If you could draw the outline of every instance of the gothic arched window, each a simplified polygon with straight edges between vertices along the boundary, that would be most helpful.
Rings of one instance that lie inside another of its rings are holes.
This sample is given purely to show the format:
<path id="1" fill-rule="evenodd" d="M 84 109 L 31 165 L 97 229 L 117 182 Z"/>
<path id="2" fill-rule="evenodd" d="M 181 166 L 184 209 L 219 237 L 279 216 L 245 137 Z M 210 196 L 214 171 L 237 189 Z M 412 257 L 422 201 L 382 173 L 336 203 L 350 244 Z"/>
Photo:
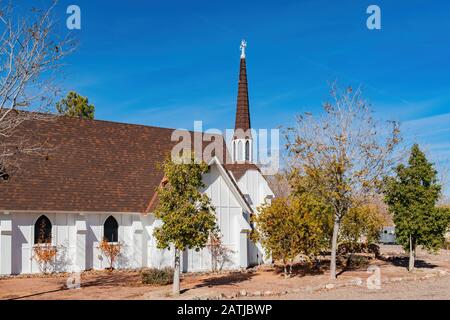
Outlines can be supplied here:
<path id="1" fill-rule="evenodd" d="M 242 141 L 239 141 L 238 144 L 238 156 L 237 160 L 240 161 L 242 161 L 244 159 L 243 154 L 243 146 Z"/>
<path id="2" fill-rule="evenodd" d="M 109 216 L 106 220 L 104 224 L 104 239 L 109 242 L 118 242 L 118 224 L 116 220 L 113 216 Z"/>
<path id="3" fill-rule="evenodd" d="M 36 244 L 47 243 L 51 243 L 52 235 L 52 225 L 49 219 L 44 215 L 41 215 L 37 220 L 34 226 L 34 243 Z"/>
<path id="4" fill-rule="evenodd" d="M 250 143 L 247 139 L 245 146 L 245 160 L 248 161 L 250 160 Z"/>

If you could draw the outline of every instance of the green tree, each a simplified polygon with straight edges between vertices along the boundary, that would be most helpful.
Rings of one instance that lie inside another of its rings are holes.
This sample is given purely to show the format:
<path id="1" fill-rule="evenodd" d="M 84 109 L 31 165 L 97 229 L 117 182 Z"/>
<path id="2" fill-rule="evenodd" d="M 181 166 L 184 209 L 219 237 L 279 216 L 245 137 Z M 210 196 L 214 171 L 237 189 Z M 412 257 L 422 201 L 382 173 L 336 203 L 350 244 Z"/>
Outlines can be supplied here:
<path id="1" fill-rule="evenodd" d="M 90 104 L 87 97 L 84 97 L 73 91 L 70 91 L 66 97 L 56 104 L 56 108 L 59 114 L 62 114 L 67 116 L 83 118 L 88 119 L 94 119 L 95 107 L 94 105 Z"/>
<path id="2" fill-rule="evenodd" d="M 448 224 L 448 211 L 439 209 L 435 206 L 441 194 L 441 187 L 437 179 L 437 172 L 432 164 L 428 160 L 417 144 L 412 147 L 410 157 L 407 165 L 400 164 L 395 170 L 395 176 L 386 178 L 385 199 L 390 211 L 393 215 L 396 228 L 396 237 L 397 241 L 409 254 L 409 271 L 413 271 L 416 251 L 416 247 L 419 245 L 430 251 L 436 250 L 442 246 L 444 242 L 444 237 Z"/>
<path id="3" fill-rule="evenodd" d="M 272 203 L 261 206 L 257 215 L 252 218 L 256 226 L 256 230 L 253 236 L 253 240 L 259 240 L 264 248 L 267 255 L 272 255 L 273 260 L 280 260 L 283 264 L 285 276 L 288 276 L 287 267 L 289 263 L 292 265 L 294 258 L 300 254 L 302 254 L 310 258 L 316 256 L 323 247 L 323 238 L 322 227 L 314 212 L 309 211 L 307 207 L 296 198 L 279 197 L 273 200 Z"/>
<path id="4" fill-rule="evenodd" d="M 210 167 L 205 163 L 195 163 L 193 156 L 183 158 L 181 162 L 175 162 L 170 159 L 166 159 L 162 165 L 166 183 L 158 188 L 158 205 L 154 212 L 156 218 L 161 220 L 163 224 L 155 229 L 153 234 L 157 241 L 157 247 L 161 249 L 169 248 L 173 247 L 175 251 L 174 258 L 174 264 L 175 268 L 173 286 L 173 293 L 178 295 L 180 291 L 180 253 L 189 248 L 199 250 L 203 248 L 207 245 L 209 236 L 216 228 L 216 218 L 214 212 L 215 210 L 211 204 L 208 195 L 200 193 L 200 189 L 205 187 L 202 181 L 203 174 L 207 173 Z"/>

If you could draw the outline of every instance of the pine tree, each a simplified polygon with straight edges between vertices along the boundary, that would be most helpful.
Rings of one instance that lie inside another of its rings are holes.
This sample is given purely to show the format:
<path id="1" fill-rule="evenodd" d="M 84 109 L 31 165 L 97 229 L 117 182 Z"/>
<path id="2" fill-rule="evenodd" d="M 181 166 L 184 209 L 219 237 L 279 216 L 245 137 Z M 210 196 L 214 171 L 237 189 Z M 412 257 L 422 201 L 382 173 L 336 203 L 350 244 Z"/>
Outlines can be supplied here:
<path id="1" fill-rule="evenodd" d="M 207 246 L 209 235 L 216 229 L 216 218 L 214 212 L 214 208 L 210 203 L 210 199 L 206 194 L 202 194 L 199 190 L 205 187 L 202 181 L 203 174 L 207 173 L 209 169 L 207 163 L 195 163 L 193 155 L 189 158 L 184 157 L 180 163 L 167 159 L 162 165 L 164 173 L 166 179 L 166 183 L 158 188 L 158 204 L 154 212 L 155 217 L 163 222 L 162 226 L 155 229 L 153 234 L 157 241 L 157 246 L 160 250 L 173 247 L 175 250 L 173 293 L 177 295 L 180 291 L 180 253 L 189 248 L 199 250 Z"/>
<path id="2" fill-rule="evenodd" d="M 437 172 L 434 168 L 433 164 L 428 161 L 424 153 L 420 150 L 418 145 L 416 144 L 412 147 L 408 165 L 399 165 L 395 170 L 395 177 L 390 177 L 386 179 L 385 199 L 389 207 L 389 211 L 393 214 L 396 228 L 396 237 L 397 241 L 409 254 L 409 270 L 413 271 L 417 245 L 421 245 L 426 249 L 430 251 L 435 251 L 443 245 L 445 232 L 448 225 L 448 211 L 444 210 L 439 210 L 436 205 L 441 193 L 441 187 L 438 182 L 437 177 Z"/>
<path id="3" fill-rule="evenodd" d="M 90 104 L 88 98 L 84 97 L 73 91 L 68 93 L 67 97 L 62 100 L 56 104 L 56 108 L 59 114 L 61 114 L 72 117 L 76 117 L 88 119 L 94 119 L 95 107 L 94 105 Z"/>

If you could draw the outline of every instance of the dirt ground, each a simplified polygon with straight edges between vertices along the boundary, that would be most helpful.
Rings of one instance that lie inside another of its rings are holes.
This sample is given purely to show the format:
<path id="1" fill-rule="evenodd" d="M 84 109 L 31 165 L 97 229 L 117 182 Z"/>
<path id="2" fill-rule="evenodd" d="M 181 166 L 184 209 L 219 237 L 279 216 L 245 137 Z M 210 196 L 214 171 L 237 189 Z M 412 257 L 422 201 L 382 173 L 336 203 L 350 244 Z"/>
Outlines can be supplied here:
<path id="1" fill-rule="evenodd" d="M 407 259 L 398 246 L 383 246 L 382 251 L 382 259 L 372 260 L 370 264 L 375 269 L 379 267 L 381 283 L 370 281 L 371 289 L 367 288 L 368 278 L 373 279 L 376 272 L 367 272 L 367 266 L 354 270 L 343 270 L 335 282 L 330 282 L 327 268 L 313 271 L 296 270 L 293 277 L 285 279 L 278 269 L 266 266 L 244 272 L 229 272 L 218 274 L 194 274 L 184 275 L 181 283 L 182 293 L 177 299 L 443 299 L 450 300 L 450 250 L 441 250 L 437 256 L 420 251 L 417 256 L 416 271 L 410 274 L 406 269 Z M 170 294 L 171 286 L 151 286 L 141 284 L 138 271 L 92 271 L 81 274 L 81 289 L 66 289 L 67 275 L 56 275 L 44 277 L 28 276 L 20 276 L 0 279 L 0 299 L 160 299 L 173 299 Z"/>

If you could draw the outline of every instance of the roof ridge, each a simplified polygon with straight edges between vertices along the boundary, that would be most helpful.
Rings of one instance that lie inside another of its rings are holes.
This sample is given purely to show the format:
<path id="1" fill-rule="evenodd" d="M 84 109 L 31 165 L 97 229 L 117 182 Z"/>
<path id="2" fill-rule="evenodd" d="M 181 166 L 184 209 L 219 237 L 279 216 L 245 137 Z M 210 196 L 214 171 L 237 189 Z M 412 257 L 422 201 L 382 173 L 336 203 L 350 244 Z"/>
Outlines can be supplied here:
<path id="1" fill-rule="evenodd" d="M 185 130 L 191 133 L 201 133 L 207 135 L 215 136 L 219 135 L 224 137 L 224 134 L 218 134 L 210 133 L 202 131 L 197 131 L 180 128 L 173 128 L 160 126 L 140 124 L 130 123 L 110 120 L 100 119 L 93 119 L 81 118 L 72 116 L 62 115 L 52 113 L 36 112 L 32 111 L 20 110 L 20 112 L 27 112 L 39 114 L 47 115 L 56 119 L 60 118 L 72 121 L 82 121 L 87 122 L 106 123 L 118 125 L 138 127 L 150 128 L 166 130 L 172 131 L 177 130 Z"/>

